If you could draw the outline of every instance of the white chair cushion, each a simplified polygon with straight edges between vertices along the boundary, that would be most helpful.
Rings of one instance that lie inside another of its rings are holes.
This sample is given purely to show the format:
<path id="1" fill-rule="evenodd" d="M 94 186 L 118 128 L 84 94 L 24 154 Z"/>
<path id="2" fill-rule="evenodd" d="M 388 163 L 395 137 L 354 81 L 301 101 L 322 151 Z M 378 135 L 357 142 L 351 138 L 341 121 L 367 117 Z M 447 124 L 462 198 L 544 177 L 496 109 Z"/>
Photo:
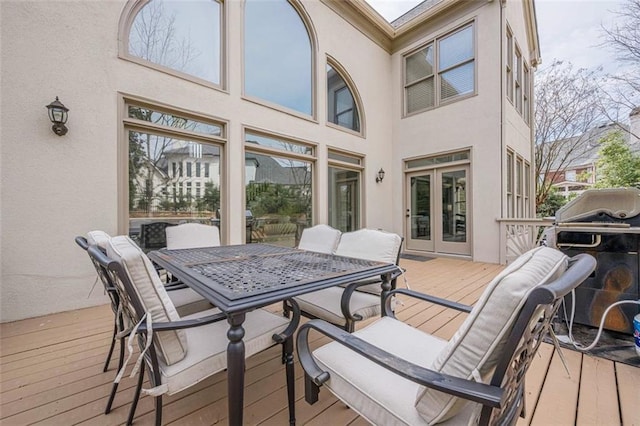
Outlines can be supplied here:
<path id="1" fill-rule="evenodd" d="M 106 251 L 108 243 L 111 238 L 111 236 L 105 232 L 100 230 L 95 230 L 87 233 L 87 241 L 89 245 L 96 245 L 102 249 Z"/>
<path id="2" fill-rule="evenodd" d="M 146 312 L 151 315 L 152 323 L 178 321 L 180 318 L 152 263 L 140 248 L 128 236 L 118 236 L 110 239 L 107 248 L 107 256 L 121 263 L 129 279 L 132 283 Z M 187 337 L 183 329 L 153 333 L 157 340 L 159 351 L 159 356 L 169 365 L 178 362 L 186 356 Z"/>
<path id="3" fill-rule="evenodd" d="M 396 234 L 383 231 L 367 229 L 361 229 L 357 231 L 344 233 L 341 237 L 337 248 L 335 254 L 343 256 L 390 263 L 396 263 L 402 241 L 401 237 Z"/>
<path id="4" fill-rule="evenodd" d="M 180 361 L 171 365 L 161 362 L 160 367 L 163 384 L 167 384 L 167 393 L 171 395 L 189 387 L 226 368 L 227 364 L 226 348 L 229 342 L 227 336 L 229 325 L 225 319 L 212 324 L 185 329 L 189 344 L 189 349 L 185 357 Z M 259 309 L 248 313 L 243 326 L 245 333 L 243 340 L 245 347 L 245 356 L 248 357 L 276 344 L 272 338 L 273 334 L 282 332 L 289 325 L 289 320 L 281 315 Z M 219 312 L 217 308 L 184 317 L 183 320 L 199 318 Z"/>
<path id="5" fill-rule="evenodd" d="M 298 246 L 299 249 L 330 254 L 336 251 L 341 235 L 341 231 L 324 224 L 320 224 L 313 227 L 304 229 L 301 236 Z"/>
<path id="6" fill-rule="evenodd" d="M 193 290 L 189 288 L 179 288 L 181 289 L 168 290 L 167 293 L 180 317 L 201 311 L 210 309 L 214 306 Z"/>
<path id="7" fill-rule="evenodd" d="M 487 381 L 495 368 L 511 329 L 530 292 L 536 287 L 556 279 L 567 270 L 568 257 L 556 249 L 545 247 L 538 247 L 520 256 L 494 279 L 487 287 L 469 315 L 459 329 L 434 361 L 430 368 L 434 370 L 457 377 Z M 416 408 L 429 424 L 434 424 L 445 420 L 457 414 L 465 405 L 466 401 L 444 393 L 421 387 L 417 393 Z"/>
<path id="8" fill-rule="evenodd" d="M 181 249 L 220 246 L 220 236 L 218 227 L 214 226 L 197 223 L 186 223 L 176 226 L 171 226 L 166 228 L 166 243 L 167 249 Z"/>
<path id="9" fill-rule="evenodd" d="M 341 287 L 332 287 L 295 297 L 295 300 L 298 304 L 301 310 L 335 324 L 339 324 L 344 323 L 346 319 L 342 313 L 340 304 L 342 295 L 345 290 Z M 381 300 L 379 296 L 366 293 L 354 292 L 350 300 L 350 312 L 354 314 L 358 314 L 365 318 L 369 318 L 380 315 L 381 309 Z"/>
<path id="10" fill-rule="evenodd" d="M 377 425 L 426 425 L 427 423 L 419 414 L 414 405 L 415 395 L 419 388 L 418 384 L 395 374 L 336 342 L 332 342 L 314 351 L 313 354 L 322 369 L 329 372 L 330 378 L 324 385 L 339 397 L 343 402 L 370 422 Z M 446 340 L 422 332 L 402 322 L 387 317 L 383 317 L 353 334 L 370 343 L 405 360 L 427 368 L 439 353 L 447 344 Z"/>

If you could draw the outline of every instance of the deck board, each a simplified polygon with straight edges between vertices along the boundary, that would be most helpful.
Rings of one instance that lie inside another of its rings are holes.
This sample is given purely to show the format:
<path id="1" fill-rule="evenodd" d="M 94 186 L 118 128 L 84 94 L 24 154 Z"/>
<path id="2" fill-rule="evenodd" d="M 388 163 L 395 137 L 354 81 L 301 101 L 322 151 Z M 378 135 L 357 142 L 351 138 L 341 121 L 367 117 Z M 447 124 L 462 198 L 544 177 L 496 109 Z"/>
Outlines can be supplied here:
<path id="1" fill-rule="evenodd" d="M 33 424 L 42 425 L 78 424 L 85 425 L 120 425 L 126 421 L 136 381 L 125 376 L 120 384 L 112 412 L 106 416 L 103 412 L 116 370 L 118 346 L 106 374 L 102 369 L 112 333 L 113 313 L 107 305 L 0 324 L 0 424 L 9 426 Z M 640 389 L 640 369 L 564 349 L 571 373 L 569 378 L 553 345 L 543 344 L 531 367 L 526 380 L 527 416 L 518 420 L 519 425 L 623 424 L 640 426 L 640 412 L 637 408 Z M 402 259 L 401 264 L 407 271 L 405 275 L 410 288 L 469 305 L 476 303 L 488 282 L 503 269 L 499 265 L 475 263 L 457 259 L 435 259 L 424 262 Z M 280 348 L 276 346 L 252 357 L 247 361 L 245 404 L 245 424 L 283 425 L 288 423 L 284 372 L 280 360 Z M 179 394 L 164 398 L 163 425 L 200 425 L 227 424 L 226 374 L 222 372 Z M 309 406 L 304 400 L 303 372 L 296 360 L 296 415 L 299 425 L 365 425 L 366 421 L 322 388 L 319 402 Z M 400 295 L 397 310 L 397 317 L 414 326 L 443 338 L 450 338 L 465 318 L 465 314 Z M 153 398 L 143 397 L 139 403 L 135 421 L 135 425 L 152 425 L 154 421 Z M 312 334 L 312 346 L 317 347 L 328 342 L 327 337 Z M 399 278 L 398 287 L 405 287 L 404 278 Z"/>

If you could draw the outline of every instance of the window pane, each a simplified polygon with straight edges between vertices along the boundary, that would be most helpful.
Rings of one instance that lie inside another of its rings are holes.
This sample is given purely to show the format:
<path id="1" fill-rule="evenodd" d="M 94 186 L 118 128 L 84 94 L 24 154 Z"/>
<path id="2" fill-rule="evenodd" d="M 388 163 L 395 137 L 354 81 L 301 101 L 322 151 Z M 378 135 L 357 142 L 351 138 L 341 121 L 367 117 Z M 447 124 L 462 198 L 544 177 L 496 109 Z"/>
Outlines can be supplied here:
<path id="1" fill-rule="evenodd" d="M 140 10 L 133 22 L 129 36 L 129 53 L 144 60 L 215 83 L 220 85 L 221 7 L 219 1 L 205 0 L 178 1 L 174 0 L 152 0 Z"/>
<path id="2" fill-rule="evenodd" d="M 185 221 L 194 221 L 210 224 L 217 224 L 216 218 L 220 207 L 220 147 L 213 145 L 200 143 L 143 132 L 129 131 L 129 234 L 145 249 L 152 249 L 146 236 L 141 234 L 141 228 L 149 229 L 146 224 L 157 222 L 177 223 Z M 192 176 L 191 166 L 195 161 L 194 153 L 200 153 L 198 160 L 205 159 L 212 168 L 206 177 Z M 193 191 L 194 188 L 203 188 L 203 191 Z"/>
<path id="3" fill-rule="evenodd" d="M 329 214 L 329 225 L 344 232 L 350 232 L 360 228 L 359 218 L 360 216 L 360 172 L 356 171 L 339 169 L 340 168 L 329 167 L 329 198 L 328 202 Z"/>
<path id="4" fill-rule="evenodd" d="M 222 136 L 222 126 L 211 124 L 193 120 L 176 115 L 152 110 L 148 108 L 130 105 L 128 108 L 128 117 L 167 127 L 181 129 L 212 136 Z"/>
<path id="5" fill-rule="evenodd" d="M 361 159 L 356 157 L 354 157 L 344 154 L 338 153 L 331 151 L 329 151 L 328 155 L 328 159 L 330 160 L 334 160 L 352 164 L 357 165 L 361 165 Z"/>
<path id="6" fill-rule="evenodd" d="M 473 58 L 473 27 L 469 26 L 439 41 L 439 70 L 443 70 L 455 65 Z"/>
<path id="7" fill-rule="evenodd" d="M 331 66 L 327 64 L 327 85 L 328 91 L 327 95 L 328 117 L 329 121 L 355 131 L 360 131 L 360 126 L 359 121 L 358 110 L 352 94 L 343 77 Z"/>
<path id="8" fill-rule="evenodd" d="M 427 47 L 418 52 L 417 52 L 406 58 L 405 73 L 405 84 L 410 84 L 418 80 L 433 74 L 433 65 L 434 61 L 433 54 L 433 45 L 428 45 Z"/>
<path id="9" fill-rule="evenodd" d="M 263 242 L 290 247 L 296 246 L 300 235 L 303 229 L 312 223 L 312 172 L 311 163 L 286 158 L 247 152 L 245 158 L 247 220 L 246 224 L 247 242 Z"/>
<path id="10" fill-rule="evenodd" d="M 434 96 L 433 77 L 415 84 L 407 88 L 406 91 L 407 112 L 409 113 L 434 106 Z"/>
<path id="11" fill-rule="evenodd" d="M 245 74 L 245 93 L 308 115 L 312 115 L 312 53 L 310 39 L 303 21 L 290 3 L 285 0 L 247 0 L 245 4 L 244 40 Z"/>
<path id="12" fill-rule="evenodd" d="M 309 146 L 286 140 L 260 135 L 253 133 L 247 132 L 246 137 L 246 143 L 251 144 L 255 144 L 272 148 L 280 149 L 280 150 L 302 154 L 313 155 L 313 148 Z"/>
<path id="13" fill-rule="evenodd" d="M 441 93 L 441 98 L 444 100 L 456 96 L 474 92 L 474 63 L 471 62 L 445 72 L 440 75 Z"/>

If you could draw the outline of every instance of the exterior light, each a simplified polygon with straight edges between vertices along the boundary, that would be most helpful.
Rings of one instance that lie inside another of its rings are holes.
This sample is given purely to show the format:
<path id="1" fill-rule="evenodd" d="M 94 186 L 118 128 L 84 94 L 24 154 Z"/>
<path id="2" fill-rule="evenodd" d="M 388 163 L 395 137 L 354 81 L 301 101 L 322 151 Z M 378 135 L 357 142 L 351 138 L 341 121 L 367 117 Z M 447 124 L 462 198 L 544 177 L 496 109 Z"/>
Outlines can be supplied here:
<path id="1" fill-rule="evenodd" d="M 55 134 L 59 136 L 62 136 L 66 134 L 68 130 L 65 124 L 67 122 L 69 109 L 63 104 L 59 100 L 56 95 L 56 99 L 45 107 L 48 109 L 49 120 L 53 123 L 52 129 Z"/>
<path id="2" fill-rule="evenodd" d="M 376 183 L 379 183 L 383 181 L 385 175 L 385 171 L 381 168 L 377 173 L 376 178 Z"/>

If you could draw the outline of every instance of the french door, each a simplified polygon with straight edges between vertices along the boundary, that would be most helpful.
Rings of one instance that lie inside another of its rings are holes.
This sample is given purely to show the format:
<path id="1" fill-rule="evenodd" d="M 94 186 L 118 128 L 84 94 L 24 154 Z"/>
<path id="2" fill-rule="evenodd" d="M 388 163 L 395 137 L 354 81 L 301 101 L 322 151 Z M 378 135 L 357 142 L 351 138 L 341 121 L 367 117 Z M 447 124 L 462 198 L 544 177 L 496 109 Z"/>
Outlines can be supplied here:
<path id="1" fill-rule="evenodd" d="M 445 253 L 471 255 L 469 236 L 468 182 L 469 169 L 466 165 L 406 173 L 406 204 L 405 208 L 406 224 L 406 249 Z"/>

